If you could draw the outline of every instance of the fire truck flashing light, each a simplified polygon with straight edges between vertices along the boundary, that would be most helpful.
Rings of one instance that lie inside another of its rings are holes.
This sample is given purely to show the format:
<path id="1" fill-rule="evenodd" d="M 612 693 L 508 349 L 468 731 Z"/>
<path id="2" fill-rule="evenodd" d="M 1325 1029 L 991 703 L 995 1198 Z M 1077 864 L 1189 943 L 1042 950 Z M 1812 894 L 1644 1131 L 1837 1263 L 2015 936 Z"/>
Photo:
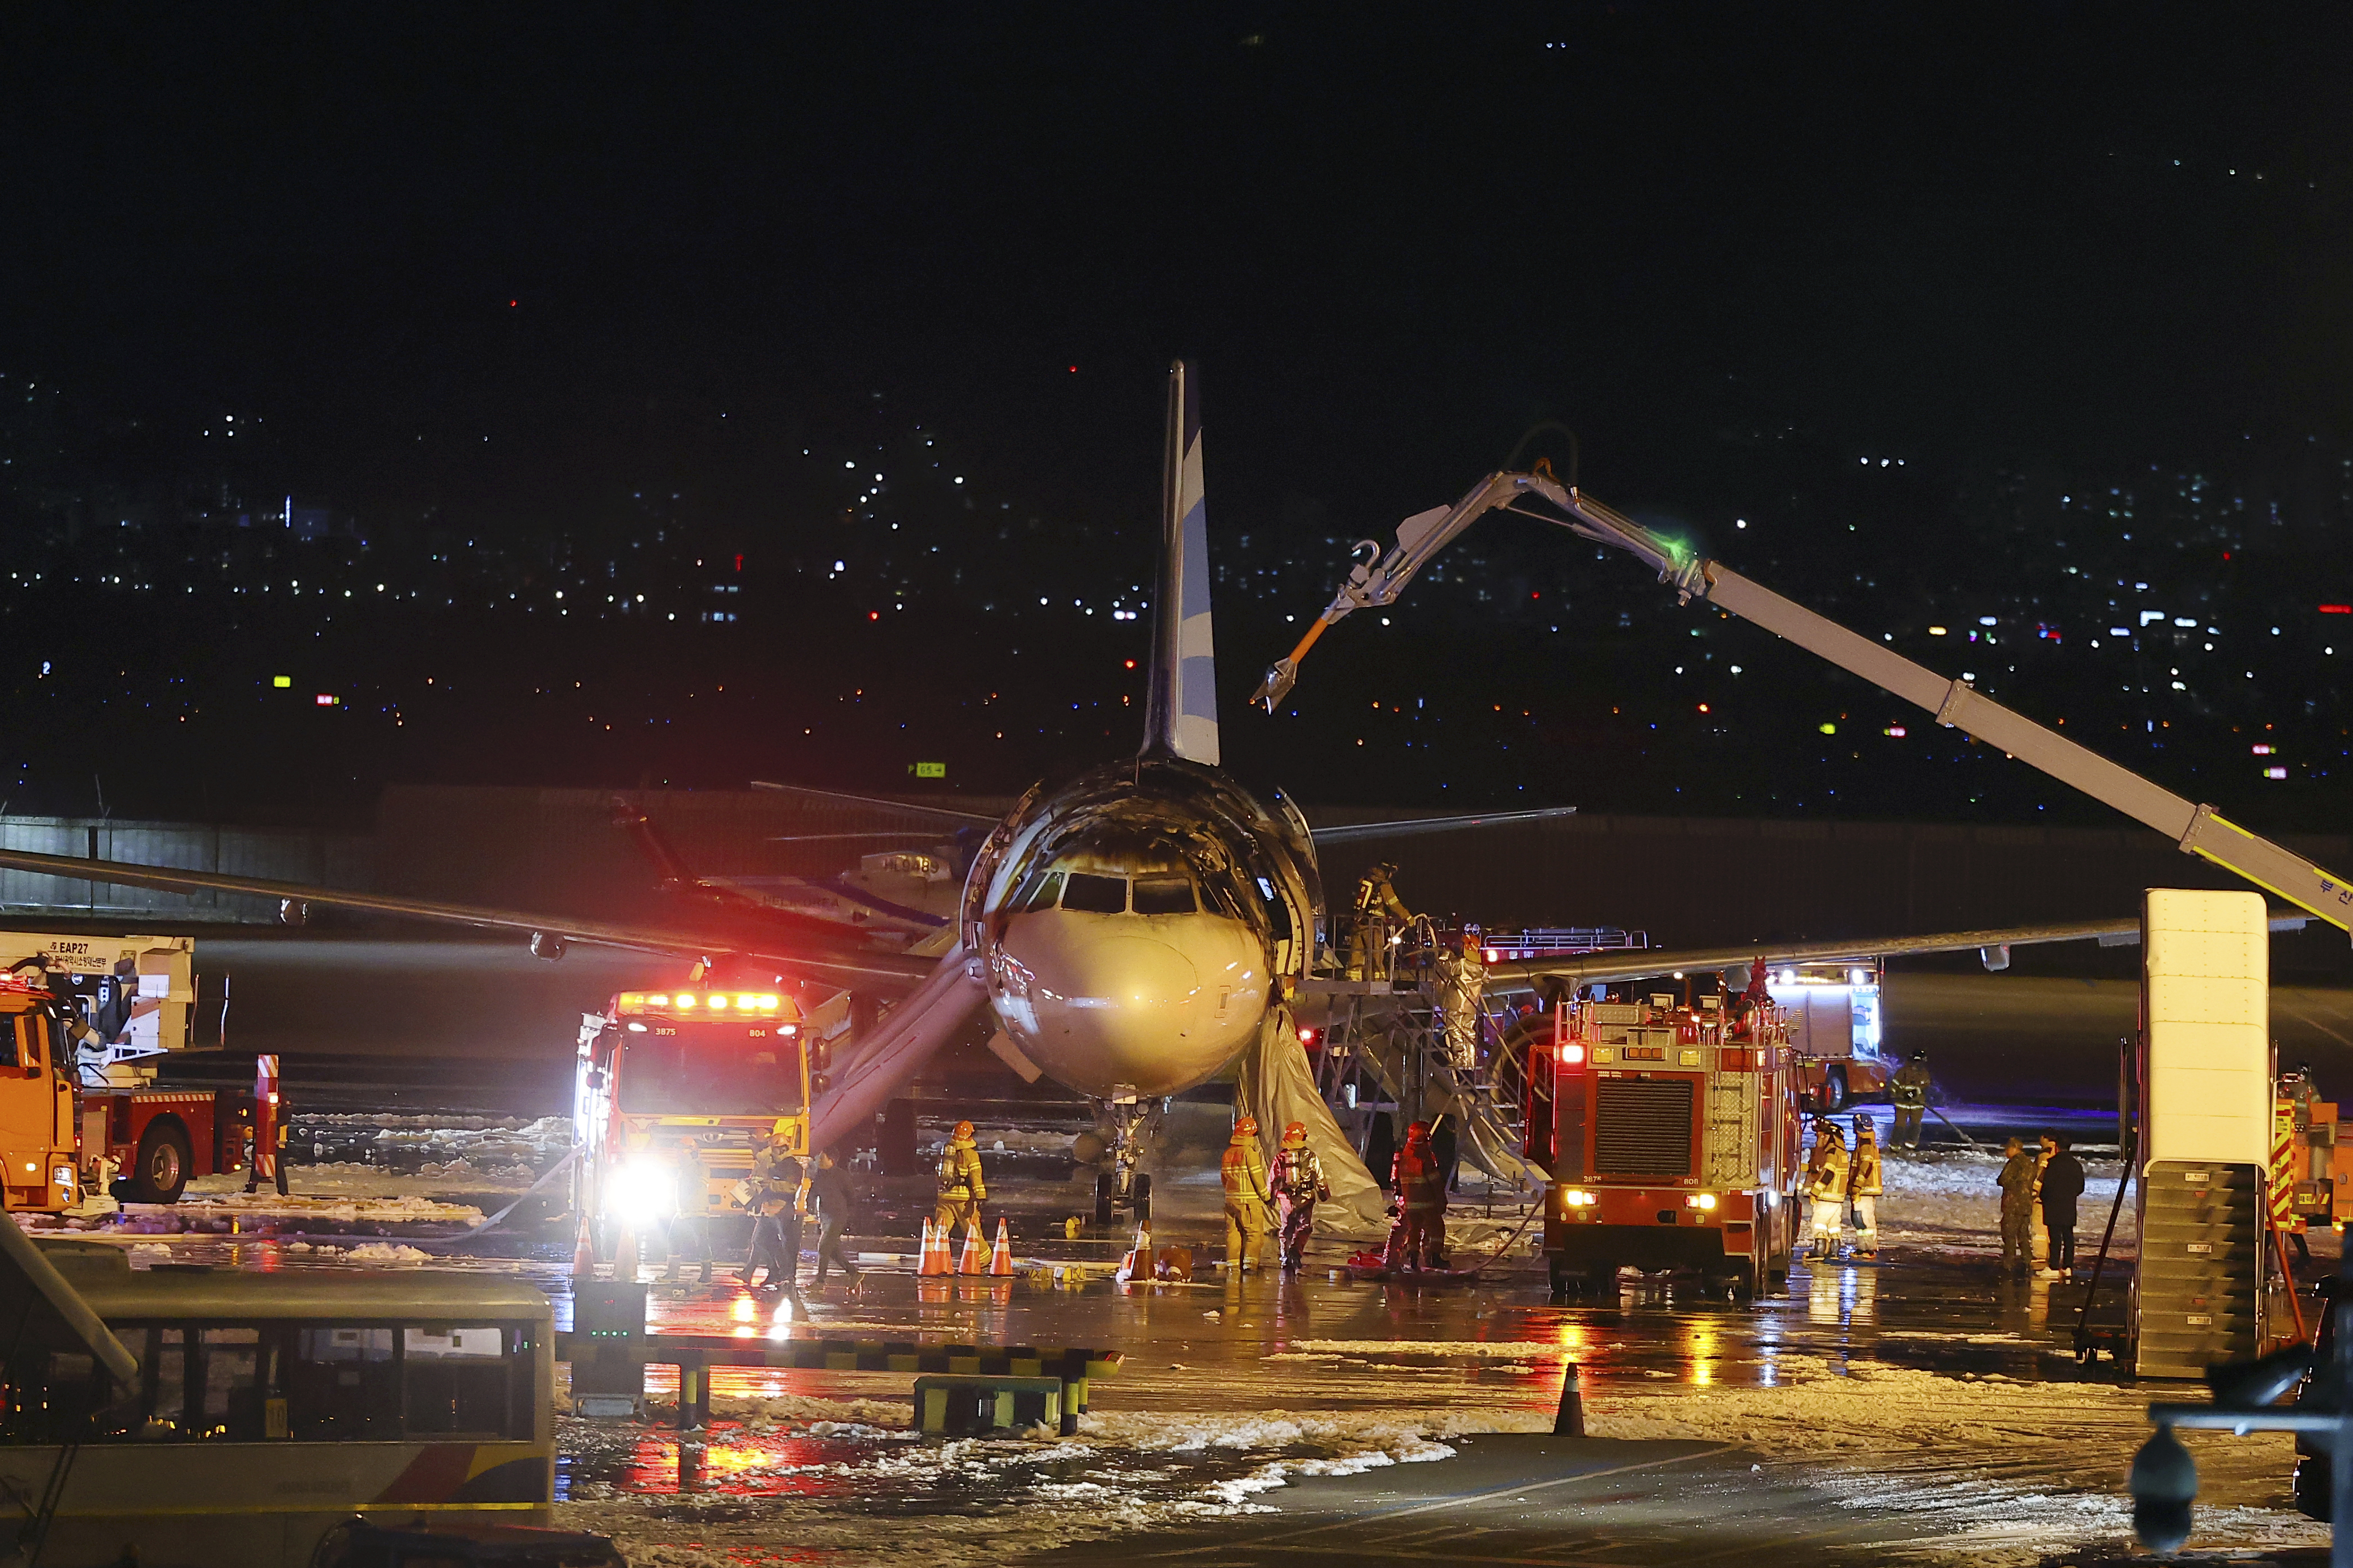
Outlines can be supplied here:
<path id="1" fill-rule="evenodd" d="M 681 991 L 674 993 L 620 993 L 616 1008 L 620 1016 L 652 1015 L 677 1016 L 703 1013 L 723 1015 L 731 1011 L 754 1016 L 778 1014 L 784 1003 L 777 994 L 755 994 L 697 993 Z M 796 1026 L 781 1025 L 779 1033 L 795 1033 Z"/>

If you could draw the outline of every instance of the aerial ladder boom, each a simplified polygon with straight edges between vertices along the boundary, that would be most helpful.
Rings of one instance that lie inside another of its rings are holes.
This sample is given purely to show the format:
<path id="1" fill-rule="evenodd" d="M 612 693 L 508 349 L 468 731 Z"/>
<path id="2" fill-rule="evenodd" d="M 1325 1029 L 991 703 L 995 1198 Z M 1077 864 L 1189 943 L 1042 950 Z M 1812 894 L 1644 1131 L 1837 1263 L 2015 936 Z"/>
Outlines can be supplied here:
<path id="1" fill-rule="evenodd" d="M 1961 679 L 1949 679 L 1627 518 L 1539 468 L 1535 473 L 1493 473 L 1454 504 L 1413 515 L 1398 526 L 1397 545 L 1384 553 L 1373 540 L 1356 545 L 1357 563 L 1329 605 L 1288 657 L 1272 665 L 1251 700 L 1271 711 L 1296 681 L 1299 664 L 1324 630 L 1357 609 L 1390 605 L 1438 552 L 1489 511 L 1505 510 L 1565 528 L 1583 538 L 1623 550 L 1654 569 L 1685 604 L 1697 597 L 1785 638 L 2015 758 L 2168 836 L 2185 852 L 2202 858 L 2348 931 L 2353 931 L 2353 883 L 2219 816 L 2211 805 L 2192 803 L 1992 700 Z M 1566 516 L 1525 510 L 1514 503 L 1525 498 L 1542 499 Z"/>

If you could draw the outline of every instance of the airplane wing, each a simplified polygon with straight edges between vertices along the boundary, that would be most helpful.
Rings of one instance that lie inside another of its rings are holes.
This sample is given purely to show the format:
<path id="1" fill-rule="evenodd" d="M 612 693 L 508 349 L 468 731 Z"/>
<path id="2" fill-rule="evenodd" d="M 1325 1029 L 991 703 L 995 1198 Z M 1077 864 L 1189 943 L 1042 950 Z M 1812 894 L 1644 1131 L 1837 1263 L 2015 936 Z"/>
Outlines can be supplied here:
<path id="1" fill-rule="evenodd" d="M 1384 838 L 1541 821 L 1573 816 L 1577 808 L 1568 806 L 1505 812 L 1390 820 L 1311 828 L 1312 838 L 1318 847 L 1365 839 Z"/>
<path id="2" fill-rule="evenodd" d="M 925 804 L 913 803 L 755 779 L 750 782 L 750 788 L 806 797 L 811 801 L 900 813 L 925 815 L 951 822 L 995 827 L 999 817 Z"/>
<path id="3" fill-rule="evenodd" d="M 2137 945 L 2142 937 L 2137 919 L 2127 921 L 2095 921 L 1932 934 L 1778 943 L 1768 942 L 1702 950 L 1631 950 L 1503 962 L 1486 966 L 1486 986 L 1491 993 L 1534 989 L 1541 982 L 1581 985 L 1648 978 L 1670 973 L 1742 969 L 1761 959 L 1767 964 L 1938 953 L 2094 939 L 2102 946 Z M 2314 916 L 2292 913 L 2270 918 L 2273 932 L 2302 930 Z"/>
<path id="4" fill-rule="evenodd" d="M 285 904 L 336 908 L 399 918 L 498 930 L 698 960 L 724 953 L 754 959 L 809 980 L 886 996 L 908 994 L 934 968 L 927 958 L 860 950 L 849 939 L 830 947 L 831 940 L 855 938 L 851 930 L 806 917 L 810 931 L 807 942 L 783 940 L 774 931 L 746 939 L 722 933 L 590 921 L 174 868 L 0 849 L 0 867 L 78 880 L 96 880 L 172 892 L 241 894 L 276 900 Z"/>

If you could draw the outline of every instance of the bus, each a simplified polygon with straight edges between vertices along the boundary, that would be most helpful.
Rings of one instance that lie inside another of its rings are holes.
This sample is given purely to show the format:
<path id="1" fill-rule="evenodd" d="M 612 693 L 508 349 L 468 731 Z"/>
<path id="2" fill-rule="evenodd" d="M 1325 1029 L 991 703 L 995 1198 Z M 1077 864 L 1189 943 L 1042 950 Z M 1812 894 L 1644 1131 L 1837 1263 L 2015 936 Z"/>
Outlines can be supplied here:
<path id="1" fill-rule="evenodd" d="M 0 1487 L 30 1513 L 29 1499 L 53 1505 L 41 1555 L 58 1564 L 132 1562 L 181 1568 L 305 1568 L 328 1531 L 362 1518 L 544 1525 L 554 1493 L 554 1331 L 548 1298 L 511 1278 L 451 1272 L 327 1270 L 263 1273 L 169 1266 L 134 1272 L 119 1247 L 42 1241 L 40 1254 L 137 1362 L 134 1387 L 121 1388 L 91 1355 L 50 1342 L 20 1344 L 8 1362 L 0 1419 Z"/>

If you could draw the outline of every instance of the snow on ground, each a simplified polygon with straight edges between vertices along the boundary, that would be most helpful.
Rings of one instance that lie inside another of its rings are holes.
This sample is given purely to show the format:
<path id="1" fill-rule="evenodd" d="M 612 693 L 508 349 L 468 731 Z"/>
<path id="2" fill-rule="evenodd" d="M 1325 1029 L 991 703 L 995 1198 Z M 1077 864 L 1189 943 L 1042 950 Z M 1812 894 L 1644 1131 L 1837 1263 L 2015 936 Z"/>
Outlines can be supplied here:
<path id="1" fill-rule="evenodd" d="M 2000 1172 L 2004 1159 L 1999 1151 L 1936 1148 L 1917 1153 L 1890 1154 L 1883 1162 L 1885 1193 L 1878 1202 L 1879 1225 L 1891 1243 L 1904 1246 L 2000 1253 Z M 2120 1167 L 2118 1161 L 2085 1159 L 2086 1187 L 2078 1205 L 2078 1253 L 2095 1250 L 2116 1194 Z M 2136 1221 L 2135 1195 L 2128 1185 L 2116 1224 L 2116 1256 L 2131 1255 Z"/>
<path id="2" fill-rule="evenodd" d="M 1092 1412 L 1073 1438 L 1040 1428 L 1021 1436 L 921 1441 L 907 1428 L 912 1407 L 893 1400 L 793 1398 L 714 1400 L 714 1415 L 743 1424 L 713 1428 L 703 1458 L 709 1477 L 725 1476 L 727 1490 L 688 1494 L 625 1492 L 606 1482 L 575 1485 L 573 1501 L 556 1506 L 556 1523 L 612 1532 L 632 1563 L 680 1568 L 734 1562 L 786 1541 L 798 1561 L 816 1552 L 847 1562 L 922 1561 L 961 1568 L 995 1568 L 1011 1556 L 1177 1523 L 1268 1510 L 1262 1496 L 1301 1476 L 1334 1476 L 1452 1457 L 1447 1436 L 1498 1427 L 1494 1418 L 1475 1413 L 1433 1415 L 1269 1411 L 1243 1416 Z M 592 1450 L 612 1430 L 581 1426 L 565 1446 Z M 765 1494 L 748 1510 L 744 1491 Z"/>
<path id="3" fill-rule="evenodd" d="M 391 1195 L 310 1196 L 299 1192 L 282 1196 L 269 1189 L 246 1194 L 240 1180 L 234 1190 L 218 1194 L 196 1192 L 194 1183 L 180 1203 L 174 1205 L 124 1205 L 121 1223 L 126 1229 L 151 1225 L 160 1229 L 203 1229 L 233 1216 L 241 1221 L 266 1218 L 295 1226 L 305 1220 L 383 1223 L 427 1224 L 448 1227 L 470 1227 L 480 1224 L 484 1216 L 480 1208 L 418 1196 Z"/>

